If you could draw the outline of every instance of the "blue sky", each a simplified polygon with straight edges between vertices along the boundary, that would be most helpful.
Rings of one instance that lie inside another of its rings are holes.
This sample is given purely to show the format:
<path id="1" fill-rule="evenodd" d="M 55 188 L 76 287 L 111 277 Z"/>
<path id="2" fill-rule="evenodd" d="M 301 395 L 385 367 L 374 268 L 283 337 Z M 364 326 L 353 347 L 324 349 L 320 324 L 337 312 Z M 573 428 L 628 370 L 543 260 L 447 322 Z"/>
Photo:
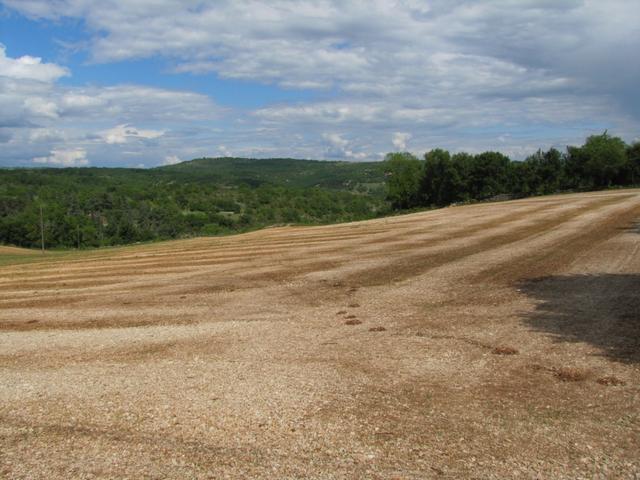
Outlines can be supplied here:
<path id="1" fill-rule="evenodd" d="M 636 94 L 640 68 L 635 58 L 640 40 L 640 4 L 635 0 L 592 1 L 498 0 L 482 2 L 456 0 L 284 1 L 112 0 L 0 0 L 0 166 L 154 166 L 206 156 L 292 157 L 356 161 L 379 160 L 389 151 L 406 150 L 419 154 L 436 147 L 469 151 L 498 150 L 518 159 L 540 148 L 581 143 L 586 136 L 606 129 L 632 143 L 640 134 L 640 97 Z"/>
<path id="2" fill-rule="evenodd" d="M 62 18 L 51 21 L 24 16 L 12 9 L 4 7 L 0 20 L 0 42 L 13 57 L 32 56 L 41 58 L 45 62 L 52 62 L 66 66 L 73 74 L 60 78 L 60 84 L 70 86 L 95 85 L 106 86 L 126 82 L 164 88 L 192 91 L 215 97 L 221 105 L 237 108 L 257 108 L 273 103 L 279 102 L 311 100 L 320 96 L 318 92 L 301 89 L 282 89 L 277 86 L 248 80 L 230 80 L 220 79 L 213 71 L 206 75 L 171 72 L 171 61 L 158 55 L 148 58 L 102 63 L 92 62 L 88 51 L 79 48 L 90 36 L 82 19 L 74 18 Z"/>

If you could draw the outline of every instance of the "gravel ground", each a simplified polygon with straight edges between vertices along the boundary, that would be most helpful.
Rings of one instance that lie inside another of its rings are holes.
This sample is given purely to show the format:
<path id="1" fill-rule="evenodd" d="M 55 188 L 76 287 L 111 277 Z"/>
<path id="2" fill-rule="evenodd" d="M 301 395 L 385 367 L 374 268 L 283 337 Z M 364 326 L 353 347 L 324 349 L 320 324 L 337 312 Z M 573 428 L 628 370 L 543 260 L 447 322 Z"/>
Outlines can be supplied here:
<path id="1" fill-rule="evenodd" d="M 0 479 L 98 478 L 320 478 L 422 479 L 427 478 L 640 478 L 640 190 L 543 197 L 452 208 L 370 221 L 321 227 L 281 227 L 231 237 L 184 240 L 48 258 L 41 262 L 0 266 Z M 0 255 L 16 255 L 16 249 L 1 249 Z"/>

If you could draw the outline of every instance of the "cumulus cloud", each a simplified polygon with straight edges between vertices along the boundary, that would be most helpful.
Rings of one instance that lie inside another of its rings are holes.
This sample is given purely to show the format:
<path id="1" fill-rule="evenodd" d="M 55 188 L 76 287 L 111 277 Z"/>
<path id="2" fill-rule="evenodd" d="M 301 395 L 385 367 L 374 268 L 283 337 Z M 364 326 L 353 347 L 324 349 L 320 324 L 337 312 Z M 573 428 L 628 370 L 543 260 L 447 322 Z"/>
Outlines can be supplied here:
<path id="1" fill-rule="evenodd" d="M 9 129 L 35 127 L 41 120 L 49 120 L 56 119 L 59 113 L 56 103 L 49 98 L 54 83 L 61 77 L 69 74 L 67 69 L 58 65 L 50 63 L 45 63 L 39 58 L 28 56 L 13 58 L 7 55 L 5 46 L 0 44 L 0 127 L 11 128 Z M 12 138 L 14 134 L 10 131 L 6 131 L 4 135 Z"/>
<path id="2" fill-rule="evenodd" d="M 407 144 L 408 140 L 412 137 L 410 133 L 402 132 L 394 132 L 392 139 L 392 143 L 396 150 L 403 151 L 407 151 Z"/>
<path id="3" fill-rule="evenodd" d="M 86 150 L 80 148 L 75 149 L 54 149 L 51 151 L 49 156 L 33 158 L 33 162 L 37 164 L 45 164 L 63 167 L 72 167 L 85 166 L 89 164 L 89 162 L 86 156 L 87 154 Z"/>
<path id="4" fill-rule="evenodd" d="M 34 57 L 9 58 L 3 48 L 0 53 L 0 126 L 10 129 L 3 137 L 11 147 L 22 138 L 15 129 L 51 126 L 56 121 L 114 149 L 143 142 L 145 135 L 117 132 L 104 136 L 104 132 L 116 126 L 144 125 L 149 131 L 166 132 L 154 139 L 166 151 L 178 152 L 180 158 L 219 152 L 219 144 L 239 155 L 275 155 L 355 159 L 372 158 L 392 146 L 397 149 L 425 149 L 441 146 L 452 149 L 491 148 L 521 156 L 524 149 L 582 141 L 585 135 L 607 128 L 631 141 L 640 129 L 640 97 L 636 94 L 640 63 L 634 61 L 640 34 L 636 19 L 640 13 L 637 0 L 479 1 L 356 0 L 351 2 L 332 0 L 202 2 L 169 0 L 110 2 L 95 0 L 3 0 L 7 7 L 38 20 L 81 19 L 88 36 L 82 39 L 91 63 L 153 58 L 165 59 L 167 72 L 185 72 L 273 85 L 282 89 L 314 90 L 312 100 L 267 105 L 250 112 L 223 112 L 207 95 L 134 85 L 62 88 L 54 83 L 70 71 Z M 212 126 L 222 113 L 233 117 L 218 131 Z M 66 131 L 70 141 L 83 135 Z M 149 153 L 156 159 L 165 157 L 154 150 Z M 199 132 L 192 126 L 210 123 Z M 17 74 L 29 78 L 19 82 Z"/>
<path id="5" fill-rule="evenodd" d="M 605 66 L 615 66 L 620 75 L 608 79 L 608 87 L 637 78 L 638 66 L 631 61 L 640 33 L 634 20 L 639 8 L 635 0 L 612 0 L 605 3 L 595 0 L 473 2 L 469 1 L 357 1 L 345 3 L 338 0 L 255 2 L 244 0 L 229 2 L 196 2 L 154 1 L 151 9 L 146 0 L 136 0 L 115 4 L 98 0 L 5 0 L 5 4 L 31 17 L 50 19 L 65 17 L 83 18 L 93 35 L 89 46 L 94 60 L 104 62 L 164 55 L 176 60 L 175 68 L 180 71 L 215 72 L 225 77 L 270 80 L 284 85 L 311 88 L 339 87 L 364 88 L 382 78 L 394 85 L 411 85 L 421 79 L 420 86 L 430 88 L 432 77 L 442 88 L 454 87 L 460 81 L 491 89 L 533 84 L 542 89 L 603 88 L 596 80 L 606 81 Z"/>
<path id="6" fill-rule="evenodd" d="M 324 133 L 322 136 L 325 141 L 330 145 L 326 150 L 327 157 L 341 159 L 361 160 L 366 159 L 368 155 L 366 152 L 356 152 L 353 146 L 353 142 L 343 138 L 342 134 L 334 133 Z"/>
<path id="7" fill-rule="evenodd" d="M 344 149 L 348 144 L 349 142 L 342 137 L 342 135 L 335 133 L 326 133 L 322 135 L 331 145 L 340 149 Z"/>
<path id="8" fill-rule="evenodd" d="M 0 43 L 0 77 L 4 77 L 16 80 L 33 80 L 43 82 L 53 82 L 60 78 L 69 74 L 68 69 L 52 63 L 43 63 L 41 58 L 28 56 L 27 55 L 17 58 L 11 58 L 6 56 L 6 47 Z"/>
<path id="9" fill-rule="evenodd" d="M 81 166 L 86 164 L 86 148 L 90 149 L 92 159 L 100 164 L 128 165 L 126 157 L 132 155 L 153 159 L 170 148 L 180 147 L 186 152 L 203 153 L 204 147 L 196 146 L 200 137 L 206 134 L 196 129 L 197 123 L 215 121 L 223 111 L 209 96 L 192 92 L 129 84 L 105 86 L 64 86 L 59 84 L 60 77 L 69 73 L 66 68 L 30 57 L 13 58 L 1 47 L 0 52 L 0 141 L 3 145 L 0 155 L 0 165 L 26 165 L 36 163 L 63 166 Z M 188 130 L 183 127 L 187 124 L 193 125 Z M 42 151 L 52 152 L 43 157 Z"/>

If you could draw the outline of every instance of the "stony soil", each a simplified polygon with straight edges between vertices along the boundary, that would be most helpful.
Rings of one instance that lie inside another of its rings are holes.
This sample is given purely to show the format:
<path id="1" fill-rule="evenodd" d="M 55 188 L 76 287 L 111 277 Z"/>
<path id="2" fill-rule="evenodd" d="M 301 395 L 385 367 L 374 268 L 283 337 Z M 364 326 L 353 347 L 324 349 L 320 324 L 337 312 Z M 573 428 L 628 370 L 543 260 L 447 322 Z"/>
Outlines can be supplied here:
<path id="1" fill-rule="evenodd" d="M 114 478 L 398 478 L 640 478 L 640 190 L 533 198 L 520 201 L 457 207 L 366 222 L 309 228 L 275 228 L 233 237 L 194 239 L 95 252 L 0 267 L 0 478 L 23 479 Z"/>

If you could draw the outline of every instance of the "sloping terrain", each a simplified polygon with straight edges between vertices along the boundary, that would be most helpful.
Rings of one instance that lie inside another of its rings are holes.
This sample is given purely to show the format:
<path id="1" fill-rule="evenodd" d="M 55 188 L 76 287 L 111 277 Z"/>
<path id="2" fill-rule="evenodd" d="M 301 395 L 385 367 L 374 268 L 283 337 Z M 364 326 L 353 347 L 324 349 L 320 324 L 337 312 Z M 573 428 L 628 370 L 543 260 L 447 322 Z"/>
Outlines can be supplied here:
<path id="1" fill-rule="evenodd" d="M 35 249 L 41 246 L 43 233 L 46 248 L 55 250 L 112 246 L 154 241 L 246 232 L 274 225 L 295 224 L 314 225 L 331 224 L 376 218 L 389 213 L 391 207 L 385 198 L 385 162 L 337 162 L 287 159 L 264 159 L 221 158 L 217 159 L 199 159 L 174 165 L 149 169 L 83 167 L 79 168 L 32 168 L 0 169 L 0 245 L 12 245 Z"/>
<path id="2" fill-rule="evenodd" d="M 357 162 L 305 160 L 285 158 L 257 159 L 224 157 L 222 158 L 201 158 L 172 165 L 159 167 L 149 170 L 153 176 L 202 182 L 211 182 L 228 185 L 244 184 L 254 186 L 265 184 L 307 188 L 316 186 L 325 188 L 349 189 L 359 184 L 384 184 L 385 163 L 379 162 Z"/>
<path id="3" fill-rule="evenodd" d="M 29 255 L 34 253 L 30 250 L 22 248 L 9 246 L 0 245 L 0 255 Z"/>
<path id="4" fill-rule="evenodd" d="M 537 198 L 453 208 L 357 223 L 305 228 L 274 228 L 232 237 L 194 239 L 95 252 L 29 264 L 0 266 L 0 478 L 632 478 L 640 474 L 640 191 L 628 190 Z"/>

